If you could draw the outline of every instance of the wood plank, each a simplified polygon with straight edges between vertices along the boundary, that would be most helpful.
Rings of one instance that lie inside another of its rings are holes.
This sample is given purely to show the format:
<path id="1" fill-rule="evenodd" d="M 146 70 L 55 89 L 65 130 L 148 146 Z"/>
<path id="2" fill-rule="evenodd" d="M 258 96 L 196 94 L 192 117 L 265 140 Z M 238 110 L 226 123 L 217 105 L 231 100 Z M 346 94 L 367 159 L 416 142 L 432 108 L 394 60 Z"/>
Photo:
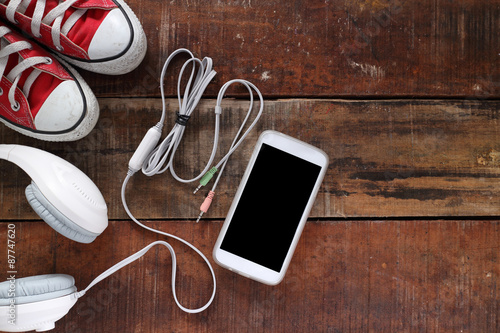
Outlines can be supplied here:
<path id="1" fill-rule="evenodd" d="M 305 100 L 267 101 L 263 118 L 244 144 L 232 157 L 218 187 L 215 200 L 206 218 L 223 218 L 226 214 L 259 133 L 267 129 L 275 129 L 322 148 L 330 156 L 330 165 L 324 182 L 311 213 L 311 217 L 484 216 L 500 216 L 500 125 L 498 121 L 499 101 L 399 100 L 379 101 Z M 0 128 L 0 142 L 16 143 L 39 147 L 67 159 L 89 175 L 100 188 L 107 201 L 111 220 L 127 218 L 121 204 L 120 193 L 121 185 L 126 174 L 128 161 L 148 128 L 154 125 L 159 117 L 159 99 L 101 99 L 102 115 L 96 128 L 86 139 L 70 143 L 54 143 L 40 142 L 20 135 L 4 127 Z M 131 210 L 139 219 L 195 218 L 206 191 L 200 191 L 196 196 L 191 193 L 198 183 L 184 184 L 176 182 L 169 173 L 149 178 L 139 173 L 132 178 L 127 190 L 127 196 Z M 190 121 L 175 163 L 175 171 L 184 178 L 190 178 L 199 173 L 208 158 L 213 139 L 214 101 L 205 99 L 200 106 L 200 110 Z M 20 169 L 4 161 L 0 161 L 0 216 L 4 219 L 37 219 L 24 198 L 24 189 L 30 180 Z M 233 136 L 247 109 L 247 101 L 227 100 L 223 105 L 221 142 L 216 161 L 228 150 Z M 168 100 L 168 110 L 175 110 L 175 100 Z M 168 130 L 173 122 L 173 111 L 169 112 Z"/>
<path id="2" fill-rule="evenodd" d="M 152 249 L 146 256 L 93 287 L 62 320 L 57 323 L 54 332 L 251 332 L 344 332 L 348 331 L 399 332 L 427 331 L 436 332 L 494 332 L 499 330 L 500 307 L 498 301 L 500 267 L 499 263 L 500 221 L 459 220 L 455 221 L 321 221 L 311 219 L 307 224 L 284 281 L 276 287 L 266 286 L 239 276 L 213 264 L 219 285 L 215 300 L 210 308 L 201 314 L 187 315 L 175 306 L 170 288 L 171 260 L 165 248 Z M 115 263 L 157 239 L 162 239 L 128 221 L 114 221 L 92 245 L 77 244 L 57 234 L 44 222 L 16 222 L 18 277 L 50 273 L 66 273 L 75 277 L 77 287 L 82 290 L 99 274 Z M 194 253 L 176 241 L 171 241 L 178 255 L 179 271 L 177 292 L 183 305 L 194 307 L 202 305 L 211 295 L 211 280 L 208 270 Z M 161 229 L 191 241 L 209 256 L 221 226 L 221 221 L 211 221 L 198 224 L 182 220 L 147 223 L 152 227 Z M 0 223 L 0 239 L 6 239 L 7 223 Z M 6 249 L 2 248 L 0 256 L 0 267 L 6 267 Z"/>
<path id="3" fill-rule="evenodd" d="M 500 94 L 500 72 L 498 50 L 500 43 L 500 0 L 478 0 L 447 1 L 425 0 L 416 2 L 399 0 L 367 1 L 348 1 L 344 0 L 296 2 L 282 1 L 223 1 L 211 2 L 196 0 L 190 1 L 128 0 L 129 4 L 141 21 L 148 39 L 148 52 L 142 65 L 132 73 L 117 77 L 81 72 L 99 97 L 144 96 L 159 96 L 158 81 L 161 67 L 170 53 L 179 47 L 187 47 L 200 57 L 208 56 L 213 58 L 218 77 L 207 93 L 215 97 L 218 89 L 224 82 L 234 78 L 245 78 L 257 84 L 265 95 L 272 97 L 306 96 L 339 97 L 451 97 L 498 98 Z M 176 94 L 174 76 L 167 80 L 167 92 L 171 95 Z"/>

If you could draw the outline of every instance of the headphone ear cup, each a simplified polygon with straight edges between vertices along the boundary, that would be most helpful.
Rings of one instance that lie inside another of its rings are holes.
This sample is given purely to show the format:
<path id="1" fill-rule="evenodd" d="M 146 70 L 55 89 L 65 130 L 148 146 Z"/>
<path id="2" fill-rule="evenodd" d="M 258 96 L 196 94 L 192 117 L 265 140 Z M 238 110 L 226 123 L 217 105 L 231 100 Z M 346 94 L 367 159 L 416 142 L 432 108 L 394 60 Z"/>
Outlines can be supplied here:
<path id="1" fill-rule="evenodd" d="M 11 282 L 7 281 L 0 283 L 0 306 L 8 305 L 13 296 L 8 293 L 15 289 L 15 303 L 19 305 L 24 304 L 38 302 L 53 299 L 71 294 L 77 291 L 74 279 L 72 276 L 64 274 L 48 274 L 15 279 L 15 288 L 16 289 L 11 288 Z"/>
<path id="2" fill-rule="evenodd" d="M 78 299 L 77 289 L 74 285 L 74 278 L 68 275 L 60 274 L 52 274 L 50 275 L 43 275 L 21 278 L 0 283 L 0 331 L 5 332 L 45 331 L 53 329 L 56 321 L 63 318 L 76 303 Z"/>
<path id="3" fill-rule="evenodd" d="M 29 203 L 35 212 L 48 224 L 55 230 L 68 238 L 81 243 L 92 243 L 99 234 L 88 231 L 75 223 L 69 219 L 50 203 L 41 192 L 33 181 L 31 184 L 27 186 L 25 193 Z"/>

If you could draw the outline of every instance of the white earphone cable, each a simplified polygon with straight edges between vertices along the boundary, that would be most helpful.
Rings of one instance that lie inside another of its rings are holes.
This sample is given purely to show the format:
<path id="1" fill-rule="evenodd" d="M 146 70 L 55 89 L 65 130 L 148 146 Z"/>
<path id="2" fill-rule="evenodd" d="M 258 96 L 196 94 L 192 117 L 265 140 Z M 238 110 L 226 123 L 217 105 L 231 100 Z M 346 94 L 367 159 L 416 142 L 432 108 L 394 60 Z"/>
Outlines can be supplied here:
<path id="1" fill-rule="evenodd" d="M 167 242 L 162 243 L 171 251 L 173 268 L 172 283 L 173 295 L 176 303 L 184 312 L 195 313 L 205 310 L 213 301 L 216 291 L 216 279 L 214 271 L 209 261 L 203 253 L 190 243 L 176 236 L 149 227 L 140 222 L 133 216 L 128 207 L 125 194 L 127 184 L 132 176 L 141 168 L 146 177 L 165 172 L 168 168 L 175 180 L 184 183 L 189 183 L 201 179 L 200 186 L 204 186 L 219 169 L 219 173 L 209 194 L 202 206 L 198 221 L 208 208 L 221 175 L 231 154 L 236 150 L 256 124 L 262 114 L 264 106 L 263 96 L 255 85 L 245 80 L 238 79 L 229 81 L 223 85 L 219 92 L 215 109 L 215 129 L 214 140 L 211 155 L 206 165 L 200 174 L 191 179 L 184 179 L 178 176 L 173 167 L 173 159 L 183 136 L 186 124 L 199 102 L 206 88 L 216 73 L 212 68 L 212 61 L 209 57 L 202 60 L 196 59 L 189 50 L 180 49 L 173 52 L 167 59 L 163 67 L 160 78 L 161 82 L 162 114 L 160 121 L 154 127 L 150 128 L 129 162 L 129 169 L 122 185 L 121 196 L 124 208 L 130 218 L 138 225 L 148 230 L 177 240 L 187 245 L 202 257 L 208 266 L 212 275 L 214 285 L 211 298 L 203 307 L 196 309 L 187 309 L 180 304 L 175 293 L 175 267 L 176 263 L 174 250 Z M 228 152 L 214 167 L 210 168 L 215 158 L 219 140 L 220 118 L 222 111 L 222 100 L 228 88 L 235 83 L 243 84 L 248 90 L 250 97 L 250 104 L 247 114 L 238 131 Z M 161 136 L 161 132 L 166 116 L 166 108 L 163 82 L 168 66 L 173 58 L 180 53 L 188 53 L 191 58 L 184 63 L 180 72 L 177 86 L 179 106 L 176 123 L 163 141 L 157 146 Z M 131 256 L 102 274 L 103 278 L 145 254 L 150 247 L 146 247 L 135 255 Z M 259 97 L 260 103 L 259 110 L 253 121 L 242 135 L 242 132 L 254 107 L 254 90 Z M 184 72 L 189 64 L 193 65 L 191 73 L 184 89 L 184 95 L 181 99 L 181 83 Z M 101 280 L 97 279 L 88 288 Z"/>
<path id="2" fill-rule="evenodd" d="M 121 196 L 125 211 L 134 222 L 145 229 L 177 240 L 183 243 L 192 249 L 203 258 L 209 268 L 213 281 L 213 289 L 212 294 L 208 302 L 202 307 L 195 309 L 190 309 L 183 306 L 178 300 L 176 292 L 176 274 L 177 262 L 175 252 L 172 246 L 168 243 L 164 241 L 157 241 L 152 243 L 141 250 L 119 262 L 98 276 L 83 290 L 76 293 L 78 298 L 83 296 L 88 290 L 101 281 L 144 255 L 154 246 L 160 244 L 166 246 L 171 254 L 172 260 L 172 277 L 171 281 L 173 297 L 176 303 L 180 309 L 188 313 L 198 313 L 203 311 L 208 308 L 215 298 L 216 290 L 216 278 L 213 268 L 208 259 L 204 254 L 193 245 L 181 238 L 171 234 L 154 229 L 143 224 L 134 217 L 130 211 L 126 203 L 125 192 L 126 186 L 133 173 L 129 171 L 123 183 L 121 191 Z"/>
<path id="3" fill-rule="evenodd" d="M 176 293 L 176 258 L 175 252 L 172 246 L 168 243 L 164 241 L 157 241 L 150 244 L 141 250 L 119 262 L 98 276 L 83 290 L 77 293 L 78 298 L 84 295 L 91 288 L 98 283 L 116 272 L 131 263 L 145 255 L 153 246 L 159 245 L 163 245 L 167 247 L 171 255 L 172 259 L 172 291 L 175 302 L 182 310 L 188 313 L 198 313 L 205 310 L 211 303 L 215 297 L 216 287 L 215 275 L 211 266 L 209 265 L 212 274 L 214 285 L 214 289 L 211 298 L 204 306 L 197 309 L 189 309 L 182 306 L 178 300 Z M 165 233 L 158 232 L 167 236 L 172 237 L 186 244 L 193 249 L 200 255 L 202 256 L 204 260 L 208 262 L 207 258 L 197 249 L 189 243 L 175 236 Z M 156 231 L 138 223 L 142 226 L 149 230 Z"/>
<path id="4" fill-rule="evenodd" d="M 205 255 L 193 245 L 181 238 L 171 234 L 154 229 L 143 224 L 136 219 L 132 214 L 129 209 L 127 203 L 126 205 L 125 192 L 126 186 L 128 182 L 132 175 L 132 173 L 128 172 L 126 177 L 122 186 L 121 195 L 123 204 L 125 210 L 129 216 L 135 223 L 144 228 L 155 233 L 163 235 L 177 240 L 183 243 L 195 251 L 199 255 L 203 258 L 210 270 L 212 276 L 213 282 L 213 291 L 211 297 L 207 303 L 203 306 L 197 309 L 188 309 L 181 305 L 177 298 L 175 290 L 175 279 L 176 267 L 175 253 L 173 249 L 170 245 L 166 245 L 169 249 L 172 255 L 172 290 L 175 302 L 183 311 L 190 313 L 197 313 L 205 310 L 212 302 L 215 296 L 216 292 L 216 279 L 215 274 L 213 268 L 211 264 Z"/>

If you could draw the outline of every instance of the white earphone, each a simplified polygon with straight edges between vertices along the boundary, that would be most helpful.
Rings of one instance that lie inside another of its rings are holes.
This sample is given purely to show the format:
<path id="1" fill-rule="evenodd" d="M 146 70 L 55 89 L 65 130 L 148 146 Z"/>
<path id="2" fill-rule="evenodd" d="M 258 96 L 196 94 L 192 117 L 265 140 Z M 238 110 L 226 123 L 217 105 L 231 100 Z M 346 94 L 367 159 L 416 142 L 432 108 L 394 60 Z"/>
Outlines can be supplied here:
<path id="1" fill-rule="evenodd" d="M 108 224 L 107 207 L 104 199 L 100 191 L 90 178 L 77 168 L 65 160 L 47 152 L 34 148 L 18 145 L 8 145 L 0 144 L 0 158 L 11 162 L 22 168 L 31 178 L 32 182 L 26 189 L 26 196 L 31 206 L 40 217 L 59 233 L 75 241 L 83 243 L 90 243 L 105 230 Z"/>

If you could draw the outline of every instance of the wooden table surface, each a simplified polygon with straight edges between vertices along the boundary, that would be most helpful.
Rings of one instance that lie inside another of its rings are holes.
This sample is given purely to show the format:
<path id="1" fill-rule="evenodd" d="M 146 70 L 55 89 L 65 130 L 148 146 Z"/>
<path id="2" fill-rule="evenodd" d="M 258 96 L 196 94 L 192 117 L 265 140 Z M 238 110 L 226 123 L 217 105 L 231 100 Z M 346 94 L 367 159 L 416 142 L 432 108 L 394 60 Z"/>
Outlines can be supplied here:
<path id="1" fill-rule="evenodd" d="M 422 1 L 385 0 L 375 1 L 198 1 L 129 0 L 129 4 L 143 24 L 149 42 L 145 61 L 132 73 L 121 76 L 107 76 L 80 71 L 97 96 L 102 110 L 99 122 L 90 136 L 73 143 L 47 143 L 28 138 L 0 126 L 0 142 L 22 144 L 44 149 L 70 161 L 96 181 L 108 204 L 110 225 L 92 245 L 77 244 L 59 235 L 37 217 L 23 195 L 30 178 L 16 166 L 0 160 L 0 239 L 6 239 L 8 222 L 16 224 L 18 277 L 50 273 L 72 274 L 81 290 L 105 269 L 155 240 L 166 239 L 138 227 L 129 220 L 121 204 L 120 189 L 131 155 L 147 130 L 160 118 L 159 77 L 163 62 L 174 49 L 186 47 L 200 57 L 211 56 L 217 74 L 189 125 L 175 165 L 181 176 L 195 175 L 206 161 L 213 137 L 215 96 L 224 82 L 234 78 L 248 79 L 258 86 L 266 98 L 263 118 L 239 150 L 231 158 L 211 208 L 199 224 L 195 222 L 204 193 L 192 196 L 193 184 L 178 184 L 169 173 L 150 178 L 137 173 L 126 190 L 131 211 L 147 224 L 190 241 L 209 257 L 257 137 L 265 129 L 275 129 L 320 147 L 330 156 L 330 166 L 286 277 L 279 286 L 269 287 L 231 273 L 213 263 L 219 287 L 213 304 L 201 314 L 185 314 L 174 303 L 171 290 L 171 259 L 166 250 L 159 248 L 94 287 L 56 326 L 56 332 L 500 332 L 500 0 Z M 167 239 L 178 253 L 179 266 L 177 292 L 182 303 L 192 308 L 207 302 L 212 290 L 210 274 L 198 256 L 179 242 Z M 227 150 L 248 105 L 244 89 L 232 87 L 223 103 L 220 157 Z M 173 70 L 166 79 L 168 115 L 166 128 L 170 128 L 176 115 L 176 74 Z M 0 266 L 6 268 L 7 248 L 2 246 Z"/>

